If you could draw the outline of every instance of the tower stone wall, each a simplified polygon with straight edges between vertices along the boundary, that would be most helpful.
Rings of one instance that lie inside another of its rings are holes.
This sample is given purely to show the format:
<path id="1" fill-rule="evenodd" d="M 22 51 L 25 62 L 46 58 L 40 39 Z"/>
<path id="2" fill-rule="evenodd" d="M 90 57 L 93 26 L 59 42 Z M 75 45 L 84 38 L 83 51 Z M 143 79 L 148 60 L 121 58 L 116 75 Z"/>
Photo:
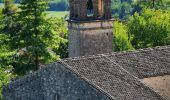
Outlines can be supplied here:
<path id="1" fill-rule="evenodd" d="M 69 57 L 73 57 L 82 56 L 99 54 L 112 52 L 113 46 L 112 48 L 113 36 L 113 21 L 111 15 L 111 0 L 71 0 L 69 1 L 70 5 L 70 17 L 68 21 L 69 37 Z"/>
<path id="2" fill-rule="evenodd" d="M 90 0 L 69 0 L 70 10 L 70 19 L 75 20 L 87 20 L 102 19 L 111 19 L 111 0 L 91 0 L 93 4 L 92 3 L 93 7 L 93 13 L 94 15 L 89 17 L 88 15 L 87 17 L 87 2 Z"/>
<path id="3" fill-rule="evenodd" d="M 68 27 L 69 29 L 69 57 L 74 57 L 81 56 L 92 55 L 106 53 L 112 52 L 113 46 L 112 48 L 113 36 L 113 20 L 95 20 L 91 21 L 82 22 L 78 21 L 69 21 Z"/>

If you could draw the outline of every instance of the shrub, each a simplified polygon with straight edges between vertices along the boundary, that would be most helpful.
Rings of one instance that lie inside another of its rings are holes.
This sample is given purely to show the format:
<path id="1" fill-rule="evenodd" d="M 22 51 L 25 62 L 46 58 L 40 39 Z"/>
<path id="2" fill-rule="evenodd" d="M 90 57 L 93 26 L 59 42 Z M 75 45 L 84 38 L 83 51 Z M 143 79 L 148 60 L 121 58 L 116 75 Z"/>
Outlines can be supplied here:
<path id="1" fill-rule="evenodd" d="M 130 41 L 128 37 L 128 33 L 127 26 L 122 23 L 123 22 L 115 21 L 114 24 L 114 39 L 113 43 L 115 46 L 114 47 L 114 51 L 119 51 L 132 50 L 133 48 Z"/>
<path id="2" fill-rule="evenodd" d="M 168 45 L 170 44 L 170 13 L 169 11 L 165 11 L 152 9 L 144 9 L 140 16 L 138 13 L 136 13 L 130 17 L 128 23 L 128 30 L 131 37 L 133 47 L 137 48 L 143 48 L 159 46 Z"/>

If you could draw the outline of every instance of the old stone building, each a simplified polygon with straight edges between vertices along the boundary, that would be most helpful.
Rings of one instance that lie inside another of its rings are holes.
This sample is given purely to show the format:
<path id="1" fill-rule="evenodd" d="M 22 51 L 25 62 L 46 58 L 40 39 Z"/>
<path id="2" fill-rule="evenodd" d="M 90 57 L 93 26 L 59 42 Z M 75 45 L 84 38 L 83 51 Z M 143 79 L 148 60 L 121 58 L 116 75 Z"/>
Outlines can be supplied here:
<path id="1" fill-rule="evenodd" d="M 54 63 L 45 68 L 38 71 L 21 79 L 12 82 L 3 88 L 4 100 L 166 100 L 170 100 L 170 46 L 163 46 L 165 47 L 160 47 L 135 51 L 123 52 L 119 52 L 104 54 L 94 56 L 71 58 L 65 59 Z"/>
<path id="2" fill-rule="evenodd" d="M 134 51 L 122 52 L 112 52 L 112 39 L 113 35 L 112 30 L 112 22 L 110 10 L 110 0 L 69 0 L 71 9 L 70 18 L 68 21 L 69 35 L 69 48 L 70 56 L 75 58 L 64 59 L 49 65 L 47 67 L 40 70 L 32 74 L 26 76 L 20 79 L 13 81 L 6 86 L 3 87 L 3 94 L 4 100 L 170 100 L 170 46 L 166 46 L 146 49 Z M 76 57 L 77 56 L 83 56 L 81 57 Z M 92 55 L 97 54 L 99 55 Z"/>
<path id="3" fill-rule="evenodd" d="M 69 37 L 69 56 L 72 57 L 82 56 L 89 55 L 106 53 L 111 52 L 113 48 L 112 46 L 113 34 L 113 21 L 111 15 L 111 10 L 110 8 L 111 4 L 111 0 L 69 0 L 70 4 L 70 17 L 68 21 Z"/>

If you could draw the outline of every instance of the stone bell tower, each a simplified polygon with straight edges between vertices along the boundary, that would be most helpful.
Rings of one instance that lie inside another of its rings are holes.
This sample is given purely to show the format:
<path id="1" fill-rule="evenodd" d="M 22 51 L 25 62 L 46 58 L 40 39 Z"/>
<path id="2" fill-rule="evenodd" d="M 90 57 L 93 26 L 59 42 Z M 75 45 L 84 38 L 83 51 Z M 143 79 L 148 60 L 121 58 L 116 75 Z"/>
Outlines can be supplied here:
<path id="1" fill-rule="evenodd" d="M 73 57 L 90 55 L 99 54 L 105 53 L 112 52 L 113 46 L 112 47 L 113 37 L 113 30 L 112 32 L 113 25 L 113 21 L 111 15 L 111 0 L 69 0 L 70 6 L 70 17 L 68 21 L 69 37 L 69 57 Z"/>

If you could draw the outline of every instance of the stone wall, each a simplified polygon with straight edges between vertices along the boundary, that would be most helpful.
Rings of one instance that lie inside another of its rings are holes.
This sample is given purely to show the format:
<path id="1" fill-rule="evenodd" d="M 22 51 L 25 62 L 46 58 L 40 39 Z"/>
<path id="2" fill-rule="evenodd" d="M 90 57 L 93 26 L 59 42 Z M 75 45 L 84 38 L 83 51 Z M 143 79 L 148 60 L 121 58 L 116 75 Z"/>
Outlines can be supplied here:
<path id="1" fill-rule="evenodd" d="M 51 65 L 51 68 L 48 68 L 43 76 L 45 80 L 44 87 L 45 87 L 44 89 L 46 94 L 45 95 L 46 99 L 44 100 L 110 100 L 105 94 L 101 92 L 85 81 L 79 77 L 74 73 L 66 68 L 59 64 L 55 63 L 56 64 Z M 54 99 L 57 98 L 59 99 Z"/>
<path id="2" fill-rule="evenodd" d="M 112 18 L 111 13 L 111 0 L 92 0 L 93 4 L 92 3 L 93 7 L 93 16 L 87 16 L 87 4 L 88 0 L 69 0 L 70 10 L 70 20 L 76 19 L 77 20 L 86 20 L 93 19 L 91 20 L 104 19 L 110 19 Z"/>
<path id="3" fill-rule="evenodd" d="M 113 37 L 113 20 L 98 20 L 94 21 L 89 21 L 91 22 L 85 21 L 81 22 L 73 21 L 69 21 L 69 26 L 68 24 L 69 32 L 69 56 L 72 57 L 82 56 L 91 55 L 106 53 L 112 52 L 113 46 L 112 47 Z"/>
<path id="4" fill-rule="evenodd" d="M 160 76 L 156 77 L 146 78 L 142 80 L 145 84 L 152 88 L 156 91 L 158 92 L 169 100 L 170 100 L 170 75 L 165 75 L 167 76 Z"/>
<path id="5" fill-rule="evenodd" d="M 42 85 L 43 81 L 42 78 L 41 78 L 39 73 L 35 73 L 31 75 L 30 75 L 18 80 L 12 82 L 3 88 L 3 94 L 4 100 L 44 100 L 43 87 L 42 88 L 43 84 Z"/>
<path id="6" fill-rule="evenodd" d="M 41 70 L 38 72 L 32 75 L 30 75 L 26 77 L 11 83 L 3 89 L 4 100 L 110 100 L 105 94 L 94 87 L 90 84 L 85 81 L 79 77 L 74 73 L 68 69 L 57 63 L 55 63 L 46 68 Z"/>

